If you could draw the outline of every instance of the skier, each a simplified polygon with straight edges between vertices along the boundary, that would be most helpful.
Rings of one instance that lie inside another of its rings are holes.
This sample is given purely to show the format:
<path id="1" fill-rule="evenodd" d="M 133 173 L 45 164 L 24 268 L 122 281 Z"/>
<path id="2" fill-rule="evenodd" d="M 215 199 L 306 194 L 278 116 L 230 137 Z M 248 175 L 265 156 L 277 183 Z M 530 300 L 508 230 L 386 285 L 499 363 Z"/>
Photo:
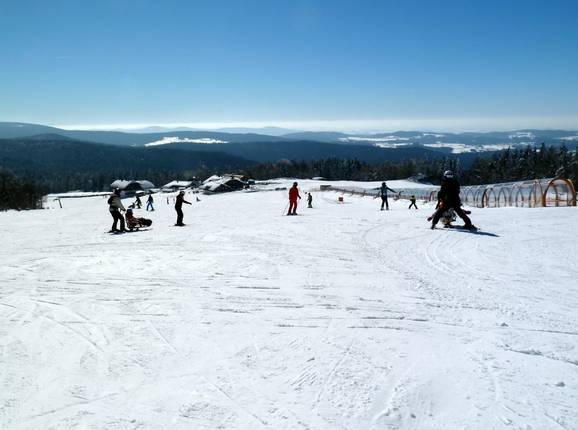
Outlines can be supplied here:
<path id="1" fill-rule="evenodd" d="M 386 182 L 382 182 L 382 184 L 380 190 L 380 196 L 382 200 L 381 209 L 383 212 L 384 208 L 384 204 L 386 208 L 386 210 L 389 210 L 388 203 L 388 190 L 395 193 L 395 192 L 392 188 L 387 187 Z"/>
<path id="2" fill-rule="evenodd" d="M 109 211 L 114 220 L 111 228 L 110 233 L 119 232 L 126 232 L 124 218 L 119 211 L 124 211 L 126 210 L 122 203 L 120 196 L 120 189 L 116 188 L 110 196 L 107 202 L 109 205 Z M 117 222 L 120 221 L 120 230 L 117 229 Z"/>
<path id="3" fill-rule="evenodd" d="M 184 199 L 185 192 L 184 191 L 180 191 L 176 198 L 175 206 L 174 206 L 177 213 L 177 221 L 175 225 L 176 226 L 184 226 L 183 219 L 182 204 L 185 203 L 190 205 L 191 203 L 185 200 Z"/>
<path id="4" fill-rule="evenodd" d="M 142 203 L 140 198 L 137 194 L 136 197 L 136 199 L 134 203 L 134 205 L 137 207 L 135 208 L 141 209 L 142 205 Z"/>
<path id="5" fill-rule="evenodd" d="M 307 198 L 308 208 L 312 208 L 312 203 L 313 197 L 312 199 L 312 195 L 309 191 Z"/>
<path id="6" fill-rule="evenodd" d="M 298 188 L 297 189 L 298 183 L 294 182 L 292 187 L 290 188 L 289 193 L 289 209 L 287 215 L 298 215 L 296 214 L 297 204 L 297 198 L 301 199 Z"/>
<path id="7" fill-rule="evenodd" d="M 444 172 L 442 180 L 441 188 L 438 194 L 438 207 L 436 211 L 433 215 L 431 229 L 434 229 L 436 225 L 445 212 L 451 209 L 464 221 L 464 229 L 474 230 L 476 227 L 472 223 L 470 219 L 461 207 L 460 190 L 460 186 L 454 174 L 450 169 Z"/>
<path id="8" fill-rule="evenodd" d="M 151 193 L 149 196 L 147 200 L 146 211 L 154 211 L 154 207 L 153 206 L 154 200 Z"/>
<path id="9" fill-rule="evenodd" d="M 410 209 L 412 208 L 412 206 L 415 207 L 416 211 L 418 209 L 416 203 L 416 199 L 415 195 L 412 195 L 410 198 L 410 202 L 411 202 L 410 206 L 407 208 Z"/>

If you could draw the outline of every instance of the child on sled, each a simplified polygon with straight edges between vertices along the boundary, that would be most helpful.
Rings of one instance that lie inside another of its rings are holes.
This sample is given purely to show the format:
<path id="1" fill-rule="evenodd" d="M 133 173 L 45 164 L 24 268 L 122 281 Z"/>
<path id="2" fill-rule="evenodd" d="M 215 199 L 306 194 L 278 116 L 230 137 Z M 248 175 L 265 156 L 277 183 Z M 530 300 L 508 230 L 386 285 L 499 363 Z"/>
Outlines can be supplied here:
<path id="1" fill-rule="evenodd" d="M 149 227 L 152 225 L 152 221 L 149 219 L 141 217 L 138 218 L 134 216 L 132 209 L 128 208 L 125 215 L 127 228 L 131 231 L 136 229 Z"/>

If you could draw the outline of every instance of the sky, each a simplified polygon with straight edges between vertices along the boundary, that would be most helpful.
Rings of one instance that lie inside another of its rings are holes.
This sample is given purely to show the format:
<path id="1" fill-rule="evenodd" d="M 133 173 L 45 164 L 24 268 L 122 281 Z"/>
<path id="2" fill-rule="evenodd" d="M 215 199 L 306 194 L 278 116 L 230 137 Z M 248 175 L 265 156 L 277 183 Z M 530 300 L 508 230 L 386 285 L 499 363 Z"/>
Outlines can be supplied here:
<path id="1" fill-rule="evenodd" d="M 476 130 L 527 128 L 578 128 L 578 1 L 488 0 L 437 1 L 399 0 L 241 0 L 237 1 L 77 0 L 0 0 L 0 120 L 89 128 L 127 128 L 153 125 L 254 126 L 273 125 L 297 129 L 381 131 L 397 129 Z"/>

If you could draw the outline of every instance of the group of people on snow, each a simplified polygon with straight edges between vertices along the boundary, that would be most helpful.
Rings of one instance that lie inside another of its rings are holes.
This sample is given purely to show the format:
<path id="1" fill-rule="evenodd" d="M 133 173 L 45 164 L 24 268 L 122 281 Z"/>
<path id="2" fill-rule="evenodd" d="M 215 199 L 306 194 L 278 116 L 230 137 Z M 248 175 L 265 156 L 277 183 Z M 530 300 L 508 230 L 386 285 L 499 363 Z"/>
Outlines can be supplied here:
<path id="1" fill-rule="evenodd" d="M 460 186 L 454 174 L 451 170 L 446 170 L 443 175 L 440 190 L 437 195 L 437 200 L 436 211 L 427 220 L 432 222 L 431 229 L 435 228 L 437 224 L 441 219 L 445 227 L 451 227 L 451 222 L 455 220 L 455 215 L 458 215 L 464 222 L 464 229 L 474 230 L 476 229 L 468 216 L 471 212 L 463 209 L 460 197 Z M 287 215 L 296 215 L 297 202 L 301 197 L 298 188 L 298 183 L 295 181 L 289 191 L 289 207 Z M 382 182 L 379 192 L 381 199 L 381 210 L 389 210 L 388 197 L 388 191 L 396 194 L 396 191 L 388 187 L 386 182 Z M 417 200 L 415 195 L 411 195 L 409 209 L 415 208 L 417 211 Z M 312 195 L 308 192 L 308 207 L 312 208 Z"/>
<path id="2" fill-rule="evenodd" d="M 476 229 L 468 216 L 470 212 L 463 209 L 460 197 L 460 186 L 452 171 L 448 170 L 444 172 L 440 189 L 437 195 L 437 203 L 435 212 L 428 219 L 431 223 L 431 228 L 434 229 L 441 218 L 444 227 L 449 227 L 457 214 L 464 222 L 464 228 L 472 230 Z M 110 232 L 126 232 L 125 219 L 120 212 L 126 212 L 126 222 L 130 230 L 151 225 L 152 221 L 145 218 L 135 218 L 131 208 L 141 208 L 142 203 L 138 195 L 128 211 L 123 205 L 120 196 L 120 190 L 116 188 L 108 200 L 109 210 L 113 219 L 113 223 Z M 297 215 L 298 202 L 301 198 L 297 182 L 294 182 L 289 192 L 288 216 Z M 185 192 L 181 190 L 176 197 L 174 208 L 177 214 L 177 220 L 175 226 L 184 226 L 183 220 L 184 216 L 182 209 L 183 204 L 192 205 L 185 198 Z M 379 192 L 381 199 L 381 210 L 389 210 L 388 197 L 388 191 L 395 193 L 397 192 L 387 186 L 386 182 L 382 182 Z M 146 210 L 154 211 L 152 193 L 147 200 Z M 417 208 L 415 194 L 410 197 L 410 204 L 408 209 Z M 308 208 L 312 208 L 313 197 L 310 191 L 307 195 Z M 116 227 L 120 224 L 120 229 Z"/>
<path id="3" fill-rule="evenodd" d="M 130 231 L 141 228 L 148 227 L 153 224 L 151 220 L 143 217 L 135 217 L 132 209 L 136 208 L 140 209 L 143 203 L 137 194 L 134 201 L 127 210 L 122 203 L 121 196 L 121 191 L 117 187 L 110 196 L 107 202 L 109 206 L 109 211 L 113 219 L 113 223 L 111 228 L 110 233 L 120 233 Z M 176 201 L 174 206 L 177 213 L 177 219 L 176 226 L 184 226 L 183 219 L 182 204 L 192 204 L 184 199 L 185 191 L 180 191 L 176 198 Z M 147 199 L 146 211 L 154 211 L 154 199 L 151 193 Z M 126 212 L 124 218 L 122 212 Z M 117 227 L 120 223 L 120 228 Z"/>

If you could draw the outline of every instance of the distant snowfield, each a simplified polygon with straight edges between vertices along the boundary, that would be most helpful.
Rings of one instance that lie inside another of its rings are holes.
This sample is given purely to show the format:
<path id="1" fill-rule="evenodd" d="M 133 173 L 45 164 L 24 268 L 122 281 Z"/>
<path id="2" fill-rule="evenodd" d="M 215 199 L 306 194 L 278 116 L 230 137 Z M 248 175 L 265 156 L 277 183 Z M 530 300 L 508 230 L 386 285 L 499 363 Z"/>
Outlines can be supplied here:
<path id="1" fill-rule="evenodd" d="M 302 194 L 313 189 L 314 208 L 306 209 L 302 199 L 297 217 L 282 216 L 286 208 L 286 191 L 242 192 L 188 199 L 194 204 L 184 207 L 186 228 L 176 228 L 171 196 L 155 195 L 156 212 L 135 211 L 154 220 L 152 230 L 120 235 L 107 235 L 111 220 L 104 197 L 67 199 L 50 210 L 0 213 L 1 259 L 0 286 L 0 428 L 9 429 L 578 429 L 578 269 L 575 263 L 578 223 L 577 208 L 505 209 L 473 209 L 472 220 L 483 229 L 478 235 L 457 230 L 430 230 L 425 219 L 434 208 L 418 202 L 419 210 L 408 211 L 408 201 L 391 202 L 391 211 L 378 211 L 379 200 L 345 195 L 343 204 L 338 204 L 339 193 L 314 191 L 319 182 L 301 180 Z M 277 180 L 277 186 L 290 184 L 289 180 Z M 392 189 L 404 182 L 389 181 Z"/>
<path id="2" fill-rule="evenodd" d="M 428 136 L 439 137 L 445 136 L 431 133 L 423 133 L 412 138 L 400 137 L 394 135 L 381 137 L 351 137 L 339 138 L 338 140 L 345 143 L 366 143 L 378 147 L 388 149 L 394 149 L 413 145 L 412 140 L 418 140 Z M 491 144 L 477 145 L 454 142 L 443 142 L 439 141 L 435 143 L 424 143 L 419 145 L 424 147 L 435 148 L 450 148 L 452 153 L 456 154 L 476 152 L 499 151 L 512 147 L 512 143 L 496 144 Z M 531 137 L 526 135 L 530 133 L 517 133 L 509 136 L 510 138 Z M 530 144 L 533 142 L 519 142 L 515 145 Z M 572 140 L 570 136 L 564 140 Z"/>
<path id="3" fill-rule="evenodd" d="M 475 145 L 471 145 L 459 143 L 441 143 L 427 144 L 423 144 L 424 147 L 439 148 L 450 148 L 452 151 L 452 153 L 465 153 L 476 152 L 497 151 L 504 150 L 512 146 L 511 144 L 497 144 Z"/>
<path id="4" fill-rule="evenodd" d="M 531 140 L 534 140 L 536 137 L 534 133 L 530 132 L 523 132 L 519 131 L 509 135 L 509 137 L 510 139 L 527 138 Z"/>
<path id="5" fill-rule="evenodd" d="M 411 140 L 408 138 L 400 137 L 393 135 L 392 136 L 378 137 L 359 137 L 351 136 L 343 138 L 339 138 L 338 140 L 344 142 L 367 142 L 372 143 L 393 142 L 397 142 L 402 141 L 406 142 Z"/>
<path id="6" fill-rule="evenodd" d="M 157 146 L 170 144 L 175 143 L 188 143 L 209 144 L 215 144 L 228 143 L 227 141 L 211 138 L 200 138 L 196 139 L 176 137 L 164 137 L 157 141 L 151 142 L 144 145 L 145 146 Z"/>

